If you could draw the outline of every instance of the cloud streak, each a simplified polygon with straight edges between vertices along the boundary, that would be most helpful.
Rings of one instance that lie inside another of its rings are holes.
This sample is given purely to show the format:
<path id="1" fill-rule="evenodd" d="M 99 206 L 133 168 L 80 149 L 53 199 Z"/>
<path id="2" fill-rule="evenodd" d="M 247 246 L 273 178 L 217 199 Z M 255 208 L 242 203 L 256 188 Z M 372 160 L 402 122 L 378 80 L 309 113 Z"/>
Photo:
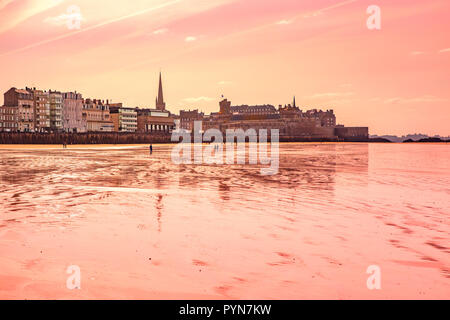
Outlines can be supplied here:
<path id="1" fill-rule="evenodd" d="M 396 97 L 387 99 L 383 102 L 386 104 L 404 104 L 423 103 L 427 103 L 444 102 L 449 100 L 441 98 L 431 95 L 425 95 L 418 97 L 410 98 Z"/>
<path id="2" fill-rule="evenodd" d="M 44 20 L 45 23 L 48 23 L 56 26 L 60 26 L 67 25 L 68 22 L 73 21 L 81 21 L 85 20 L 81 13 L 82 12 L 76 12 L 74 13 L 64 13 L 58 16 L 54 17 L 49 17 Z"/>
<path id="3" fill-rule="evenodd" d="M 25 21 L 62 3 L 64 0 L 32 0 L 26 1 L 9 0 L 5 0 L 0 3 L 1 18 L 0 21 L 0 34 L 12 29 L 21 23 Z"/>
<path id="4" fill-rule="evenodd" d="M 185 38 L 185 42 L 192 42 L 197 40 L 197 37 L 193 36 L 188 36 Z"/>
<path id="5" fill-rule="evenodd" d="M 312 95 L 306 98 L 315 99 L 329 98 L 344 97 L 352 96 L 356 93 L 352 92 L 329 92 L 325 93 L 319 93 Z"/>
<path id="6" fill-rule="evenodd" d="M 215 100 L 214 98 L 202 96 L 200 97 L 192 97 L 183 99 L 184 102 L 192 103 L 203 102 L 209 102 Z"/>
<path id="7" fill-rule="evenodd" d="M 293 20 L 281 20 L 276 23 L 278 25 L 288 25 L 293 23 L 295 21 Z"/>
<path id="8" fill-rule="evenodd" d="M 0 10 L 1 10 L 7 6 L 15 0 L 2 0 L 4 1 L 0 1 Z"/>
<path id="9" fill-rule="evenodd" d="M 154 30 L 152 33 L 152 34 L 157 35 L 159 35 L 167 33 L 169 30 L 166 28 L 162 28 L 160 29 Z"/>
<path id="10" fill-rule="evenodd" d="M 218 85 L 222 86 L 234 84 L 233 83 L 232 81 L 227 81 L 226 80 L 218 82 Z"/>
<path id="11" fill-rule="evenodd" d="M 83 33 L 103 27 L 108 25 L 122 21 L 142 15 L 177 4 L 183 0 L 174 0 L 169 2 L 149 8 L 126 15 L 121 17 L 108 20 L 70 33 L 62 35 L 49 39 L 37 42 L 18 49 L 13 50 L 0 54 L 0 57 L 21 52 L 44 45 L 74 36 Z"/>

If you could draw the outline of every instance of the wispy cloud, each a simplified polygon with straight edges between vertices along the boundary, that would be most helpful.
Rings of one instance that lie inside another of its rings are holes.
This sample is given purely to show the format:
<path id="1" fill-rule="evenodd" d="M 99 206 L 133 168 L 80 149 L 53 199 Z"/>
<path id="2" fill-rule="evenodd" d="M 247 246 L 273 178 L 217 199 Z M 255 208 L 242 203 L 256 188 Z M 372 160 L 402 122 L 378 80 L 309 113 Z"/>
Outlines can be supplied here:
<path id="1" fill-rule="evenodd" d="M 7 11 L 2 14 L 0 20 L 0 34 L 17 26 L 23 22 L 29 19 L 61 4 L 64 0 L 32 0 L 26 1 L 8 0 L 0 1 L 0 11 Z M 26 9 L 24 9 L 24 5 L 26 5 Z M 9 11 L 10 6 L 12 10 Z M 16 1 L 18 5 L 16 7 Z"/>
<path id="2" fill-rule="evenodd" d="M 354 92 L 328 92 L 326 93 L 318 93 L 307 97 L 307 98 L 314 99 L 331 98 L 342 97 L 346 97 L 351 96 L 355 94 Z"/>
<path id="3" fill-rule="evenodd" d="M 330 6 L 320 9 L 305 15 L 302 15 L 302 17 L 306 18 L 318 16 L 324 12 L 350 4 L 357 2 L 359 0 L 348 0 L 346 1 L 340 2 Z"/>
<path id="4" fill-rule="evenodd" d="M 350 99 L 333 99 L 325 102 L 323 103 L 329 106 L 338 105 L 348 105 L 354 102 L 356 100 Z"/>
<path id="5" fill-rule="evenodd" d="M 340 2 L 336 3 L 333 5 L 326 7 L 313 11 L 307 13 L 303 13 L 299 15 L 297 15 L 291 19 L 278 21 L 276 24 L 280 25 L 293 23 L 297 18 L 301 18 L 306 19 L 319 16 L 323 14 L 324 12 L 328 11 L 357 2 L 359 0 L 347 0 Z"/>
<path id="6" fill-rule="evenodd" d="M 233 84 L 233 82 L 231 81 L 221 81 L 217 83 L 219 84 L 217 85 L 223 86 Z"/>
<path id="7" fill-rule="evenodd" d="M 1 10 L 6 7 L 6 6 L 14 1 L 15 0 L 4 0 L 0 1 L 0 10 Z"/>
<path id="8" fill-rule="evenodd" d="M 447 48 L 440 50 L 439 53 L 445 53 L 450 52 L 450 48 Z"/>
<path id="9" fill-rule="evenodd" d="M 155 6 L 126 15 L 116 18 L 112 19 L 90 26 L 81 29 L 73 32 L 64 34 L 56 37 L 41 41 L 28 45 L 24 47 L 13 50 L 0 54 L 0 57 L 21 52 L 30 49 L 64 39 L 83 33 L 93 30 L 115 23 L 132 18 L 152 12 L 178 3 L 183 0 L 174 0 L 172 1 Z"/>
<path id="10" fill-rule="evenodd" d="M 410 98 L 396 97 L 387 99 L 383 102 L 386 104 L 402 104 L 423 103 L 444 102 L 448 100 L 431 95 L 425 95 L 423 96 L 416 97 Z"/>
<path id="11" fill-rule="evenodd" d="M 184 102 L 192 103 L 201 102 L 207 102 L 215 100 L 216 99 L 209 97 L 202 96 L 198 97 L 192 97 L 183 99 Z"/>
<path id="12" fill-rule="evenodd" d="M 194 42 L 198 45 L 193 45 L 187 46 L 183 50 L 179 50 L 171 55 L 171 59 L 179 57 L 189 52 L 202 48 L 202 45 L 210 46 L 214 43 L 218 43 L 226 41 L 228 39 L 234 38 L 251 34 L 256 32 L 260 32 L 266 29 L 274 28 L 277 24 L 272 21 L 269 23 L 234 32 L 218 37 L 213 38 L 211 37 L 209 42 L 197 41 L 200 36 L 190 38 L 189 36 L 183 40 L 186 42 Z M 308 14 L 318 14 L 354 3 L 359 0 L 348 0 L 337 3 L 331 6 L 325 7 L 311 12 Z M 125 67 L 126 68 L 133 68 L 140 67 L 144 65 L 152 63 L 159 62 L 159 59 L 146 59 L 132 64 Z M 296 16 L 291 18 L 292 21 L 296 21 L 297 19 L 302 18 L 302 14 Z"/>
<path id="13" fill-rule="evenodd" d="M 188 36 L 185 38 L 185 42 L 192 42 L 197 40 L 197 37 L 193 36 Z"/>
<path id="14" fill-rule="evenodd" d="M 170 30 L 166 28 L 162 28 L 160 29 L 154 30 L 152 33 L 152 34 L 157 35 L 159 35 L 167 33 Z"/>
<path id="15" fill-rule="evenodd" d="M 293 23 L 294 21 L 294 19 L 289 20 L 283 19 L 285 20 L 281 20 L 275 23 L 278 25 L 288 25 Z"/>
<path id="16" fill-rule="evenodd" d="M 321 11 L 317 11 L 315 12 L 303 15 L 302 17 L 307 19 L 308 18 L 316 17 L 323 14 L 323 12 Z"/>
<path id="17" fill-rule="evenodd" d="M 58 16 L 53 17 L 49 17 L 43 20 L 46 24 L 47 23 L 57 26 L 67 25 L 68 22 L 73 21 L 81 21 L 85 20 L 81 12 L 76 12 L 72 13 L 64 13 Z"/>

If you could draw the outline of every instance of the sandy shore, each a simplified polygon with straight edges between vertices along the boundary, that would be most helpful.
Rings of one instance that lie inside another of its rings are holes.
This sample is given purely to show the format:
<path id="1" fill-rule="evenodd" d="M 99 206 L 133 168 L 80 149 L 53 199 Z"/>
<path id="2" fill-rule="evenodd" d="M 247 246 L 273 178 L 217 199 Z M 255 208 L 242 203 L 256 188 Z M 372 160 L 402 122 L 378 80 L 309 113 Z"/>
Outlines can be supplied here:
<path id="1" fill-rule="evenodd" d="M 148 149 L 149 144 L 141 144 L 119 145 L 97 144 L 88 144 L 84 145 L 67 145 L 67 149 L 82 149 L 105 148 L 136 148 L 143 147 L 141 148 L 147 147 Z M 0 145 L 0 149 L 63 149 L 61 145 L 38 145 L 40 144 L 24 145 L 15 144 L 7 145 Z M 158 146 L 170 146 L 170 144 L 158 144 Z"/>
<path id="2" fill-rule="evenodd" d="M 7 299 L 395 299 L 448 299 L 450 291 L 450 228 L 448 147 L 425 144 L 288 144 L 280 144 L 280 173 L 275 176 L 261 176 L 253 165 L 174 165 L 170 158 L 171 145 L 157 145 L 152 156 L 148 154 L 147 145 L 93 146 L 70 146 L 64 150 L 59 146 L 0 146 L 0 253 L 0 298 Z M 370 264 L 381 268 L 381 290 L 368 290 L 366 283 Z M 81 289 L 69 290 L 66 285 L 68 266 L 79 266 L 81 273 Z"/>

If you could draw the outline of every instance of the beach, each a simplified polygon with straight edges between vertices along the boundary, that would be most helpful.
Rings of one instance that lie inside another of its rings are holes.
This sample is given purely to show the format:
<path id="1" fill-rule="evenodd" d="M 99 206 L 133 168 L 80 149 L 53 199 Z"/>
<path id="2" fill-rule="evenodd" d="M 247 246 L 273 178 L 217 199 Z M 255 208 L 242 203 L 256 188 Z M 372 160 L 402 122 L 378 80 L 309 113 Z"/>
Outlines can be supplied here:
<path id="1" fill-rule="evenodd" d="M 446 144 L 280 143 L 279 174 L 271 176 L 260 175 L 260 165 L 174 164 L 171 159 L 172 145 L 153 145 L 153 155 L 149 154 L 148 145 L 70 145 L 65 150 L 59 145 L 0 145 L 0 298 L 7 299 L 447 299 L 450 295 L 450 150 Z M 381 290 L 369 290 L 367 286 L 367 267 L 377 265 L 381 272 Z M 67 288 L 68 267 L 76 265 L 81 269 L 81 288 L 72 290 Z"/>

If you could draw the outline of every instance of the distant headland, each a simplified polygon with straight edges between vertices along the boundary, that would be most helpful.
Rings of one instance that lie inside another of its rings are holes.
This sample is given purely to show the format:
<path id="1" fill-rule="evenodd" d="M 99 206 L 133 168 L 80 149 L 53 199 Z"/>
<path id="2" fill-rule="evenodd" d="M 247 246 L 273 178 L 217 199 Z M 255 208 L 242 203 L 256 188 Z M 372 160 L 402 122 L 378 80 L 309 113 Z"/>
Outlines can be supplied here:
<path id="1" fill-rule="evenodd" d="M 384 142 L 391 143 L 389 142 L 398 143 L 412 143 L 416 142 L 423 143 L 438 143 L 442 142 L 446 143 L 450 142 L 450 136 L 445 137 L 437 135 L 431 136 L 424 134 L 410 134 L 401 136 L 391 135 L 381 135 L 383 136 L 376 135 L 370 135 L 369 142 Z"/>

